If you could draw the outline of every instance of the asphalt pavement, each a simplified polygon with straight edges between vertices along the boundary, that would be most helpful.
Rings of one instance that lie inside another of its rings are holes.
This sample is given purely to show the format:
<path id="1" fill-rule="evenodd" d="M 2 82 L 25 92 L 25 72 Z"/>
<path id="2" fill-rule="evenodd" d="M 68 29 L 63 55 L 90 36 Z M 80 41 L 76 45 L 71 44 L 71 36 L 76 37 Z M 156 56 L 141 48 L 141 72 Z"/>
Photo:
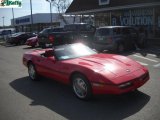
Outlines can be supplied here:
<path id="1" fill-rule="evenodd" d="M 72 120 L 123 120 L 160 120 L 160 82 L 160 48 L 153 46 L 149 48 L 144 50 L 132 51 L 126 52 L 122 54 L 131 58 L 142 64 L 148 68 L 150 73 L 150 79 L 145 85 L 138 89 L 138 91 L 126 94 L 120 95 L 110 95 L 96 96 L 93 100 L 87 101 L 82 101 L 76 98 L 73 94 L 69 86 L 67 86 L 46 78 L 42 78 L 42 80 L 38 82 L 34 82 L 29 79 L 28 76 L 27 68 L 23 66 L 22 61 L 22 56 L 24 52 L 30 50 L 34 49 L 29 47 L 25 46 L 0 46 L 0 120 L 65 120 L 67 119 Z M 33 48 L 36 49 L 41 49 L 39 48 Z"/>

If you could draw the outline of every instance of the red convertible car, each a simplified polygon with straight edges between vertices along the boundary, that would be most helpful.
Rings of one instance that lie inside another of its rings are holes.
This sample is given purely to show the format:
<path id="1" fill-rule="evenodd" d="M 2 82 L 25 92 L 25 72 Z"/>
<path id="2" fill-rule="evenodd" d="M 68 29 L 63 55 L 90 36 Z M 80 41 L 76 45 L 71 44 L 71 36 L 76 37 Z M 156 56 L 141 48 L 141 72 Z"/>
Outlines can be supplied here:
<path id="1" fill-rule="evenodd" d="M 76 44 L 63 45 L 48 49 L 30 51 L 25 53 L 23 57 L 23 63 L 28 69 L 29 76 L 31 80 L 38 80 L 40 76 L 48 77 L 66 84 L 70 84 L 72 86 L 74 94 L 79 98 L 85 100 L 91 98 L 92 95 L 101 94 L 120 94 L 128 92 L 133 91 L 145 84 L 149 79 L 149 74 L 148 69 L 136 62 L 124 56 L 112 54 L 106 54 L 98 53 L 86 46 L 77 42 Z"/>

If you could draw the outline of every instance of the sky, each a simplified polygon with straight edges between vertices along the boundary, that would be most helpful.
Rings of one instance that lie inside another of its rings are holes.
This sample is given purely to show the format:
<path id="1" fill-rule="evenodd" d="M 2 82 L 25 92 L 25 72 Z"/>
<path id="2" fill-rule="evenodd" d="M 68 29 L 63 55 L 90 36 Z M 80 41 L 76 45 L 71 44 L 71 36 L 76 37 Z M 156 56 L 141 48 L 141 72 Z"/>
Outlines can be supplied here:
<path id="1" fill-rule="evenodd" d="M 32 11 L 33 15 L 35 13 L 50 13 L 50 6 L 49 2 L 48 2 L 45 0 L 32 0 Z M 14 11 L 14 18 L 20 17 L 22 16 L 29 15 L 31 14 L 30 7 L 30 0 L 22 0 L 22 8 L 15 8 L 13 9 Z M 0 8 L 0 26 L 3 26 L 3 18 L 2 18 L 4 15 L 4 25 L 6 26 L 11 25 L 11 19 L 13 19 L 12 11 L 12 8 Z M 54 8 L 52 10 L 53 13 L 56 12 Z"/>

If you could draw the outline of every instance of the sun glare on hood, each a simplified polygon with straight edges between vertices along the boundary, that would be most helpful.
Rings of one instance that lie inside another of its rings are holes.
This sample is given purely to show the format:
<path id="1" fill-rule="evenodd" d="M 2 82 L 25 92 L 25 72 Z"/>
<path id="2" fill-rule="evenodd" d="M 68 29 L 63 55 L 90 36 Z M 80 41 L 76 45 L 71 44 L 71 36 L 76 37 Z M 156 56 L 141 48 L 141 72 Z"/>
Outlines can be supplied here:
<path id="1" fill-rule="evenodd" d="M 111 64 L 105 64 L 104 66 L 105 70 L 113 71 L 117 70 L 116 69 L 115 65 Z"/>

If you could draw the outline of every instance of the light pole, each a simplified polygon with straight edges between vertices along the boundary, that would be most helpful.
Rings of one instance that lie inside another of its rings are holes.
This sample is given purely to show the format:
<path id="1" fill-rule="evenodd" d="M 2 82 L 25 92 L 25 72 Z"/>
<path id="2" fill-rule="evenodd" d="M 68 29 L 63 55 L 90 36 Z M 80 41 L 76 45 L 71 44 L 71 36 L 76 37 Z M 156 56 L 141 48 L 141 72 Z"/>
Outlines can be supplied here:
<path id="1" fill-rule="evenodd" d="M 50 3 L 50 10 L 51 22 L 51 26 L 53 22 L 52 19 L 52 1 L 54 0 L 45 0 Z"/>
<path id="2" fill-rule="evenodd" d="M 13 21 L 13 27 L 15 27 L 14 20 L 14 11 L 12 7 L 12 11 Z"/>
<path id="3" fill-rule="evenodd" d="M 4 16 L 2 17 L 3 21 L 3 29 L 5 29 L 4 23 L 4 19 L 5 17 Z"/>
<path id="4" fill-rule="evenodd" d="M 32 0 L 30 0 L 30 4 L 31 16 L 31 27 L 30 31 L 32 32 L 33 28 L 33 21 L 32 8 Z"/>

